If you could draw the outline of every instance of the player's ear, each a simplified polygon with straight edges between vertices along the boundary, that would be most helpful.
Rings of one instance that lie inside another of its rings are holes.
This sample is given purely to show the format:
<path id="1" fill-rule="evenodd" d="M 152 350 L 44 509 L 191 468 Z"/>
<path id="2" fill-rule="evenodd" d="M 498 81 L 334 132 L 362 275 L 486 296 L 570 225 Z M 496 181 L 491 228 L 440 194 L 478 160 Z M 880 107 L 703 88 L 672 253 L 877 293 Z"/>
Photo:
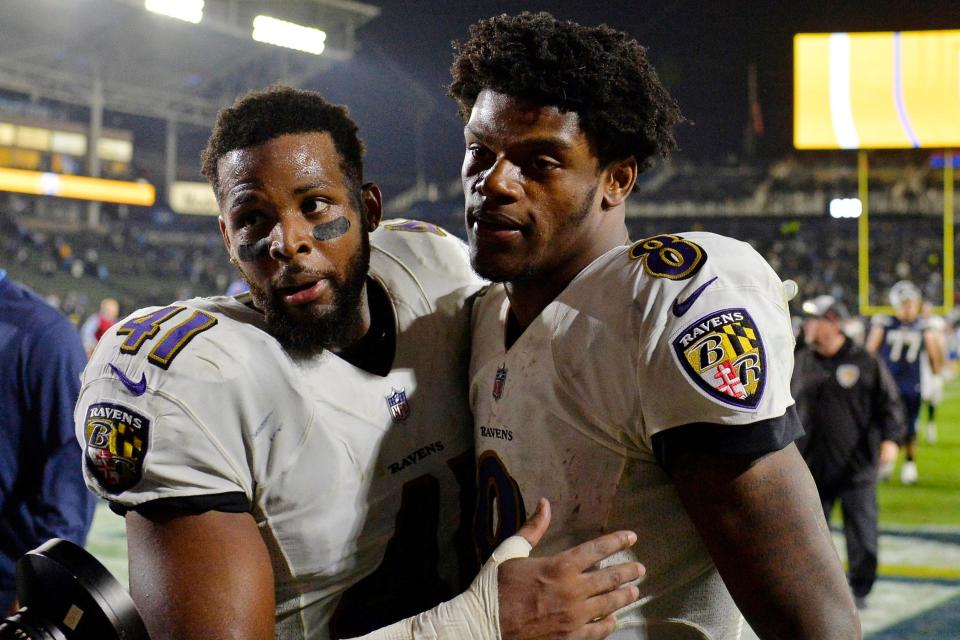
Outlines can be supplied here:
<path id="1" fill-rule="evenodd" d="M 219 228 L 226 248 L 229 254 L 231 251 L 231 242 L 229 237 L 227 233 L 225 221 L 223 215 L 219 215 L 218 218 Z"/>
<path id="2" fill-rule="evenodd" d="M 363 218 L 367 231 L 371 232 L 377 228 L 382 218 L 382 195 L 378 186 L 374 182 L 364 183 L 361 189 L 361 204 L 363 209 L 360 213 Z"/>
<path id="3" fill-rule="evenodd" d="M 603 170 L 602 175 L 603 200 L 602 205 L 604 209 L 614 208 L 624 203 L 632 190 L 638 175 L 638 166 L 635 158 L 631 156 L 626 159 L 612 162 Z"/>

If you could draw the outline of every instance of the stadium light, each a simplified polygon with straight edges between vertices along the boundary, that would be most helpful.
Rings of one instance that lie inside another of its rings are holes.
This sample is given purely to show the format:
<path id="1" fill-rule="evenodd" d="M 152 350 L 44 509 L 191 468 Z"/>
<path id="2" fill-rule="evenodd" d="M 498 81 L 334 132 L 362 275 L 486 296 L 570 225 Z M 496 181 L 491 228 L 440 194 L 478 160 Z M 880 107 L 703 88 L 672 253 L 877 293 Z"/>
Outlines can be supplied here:
<path id="1" fill-rule="evenodd" d="M 321 54 L 325 47 L 326 33 L 321 30 L 281 20 L 265 15 L 259 15 L 254 18 L 252 38 L 256 41 L 297 50 L 317 55 Z"/>
<path id="2" fill-rule="evenodd" d="M 144 6 L 149 11 L 196 24 L 202 20 L 204 4 L 204 0 L 145 0 Z"/>
<path id="3" fill-rule="evenodd" d="M 835 198 L 830 201 L 829 206 L 829 210 L 830 216 L 836 219 L 847 218 L 858 218 L 862 215 L 863 207 L 861 200 L 858 198 Z"/>
<path id="4" fill-rule="evenodd" d="M 152 206 L 155 201 L 155 187 L 148 183 L 116 180 L 6 168 L 0 168 L 0 192 L 10 192 L 104 202 L 142 206 Z"/>

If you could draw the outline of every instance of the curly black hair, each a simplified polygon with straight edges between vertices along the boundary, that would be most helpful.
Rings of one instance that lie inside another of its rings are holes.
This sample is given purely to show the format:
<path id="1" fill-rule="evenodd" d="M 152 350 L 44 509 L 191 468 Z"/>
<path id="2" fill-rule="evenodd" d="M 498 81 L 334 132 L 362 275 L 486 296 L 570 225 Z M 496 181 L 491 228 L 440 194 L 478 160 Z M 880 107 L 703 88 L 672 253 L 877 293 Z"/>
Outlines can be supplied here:
<path id="1" fill-rule="evenodd" d="M 460 116 L 466 123 L 479 93 L 487 89 L 578 114 L 580 127 L 590 142 L 602 166 L 634 156 L 641 170 L 649 167 L 655 154 L 664 157 L 677 147 L 672 128 L 683 120 L 677 104 L 662 85 L 647 57 L 645 48 L 627 34 L 604 25 L 589 27 L 570 21 L 560 21 L 547 12 L 524 12 L 516 16 L 502 15 L 481 20 L 470 27 L 470 38 L 463 44 L 454 41 L 455 56 L 451 69 L 452 79 L 448 94 L 458 102 Z"/>
<path id="2" fill-rule="evenodd" d="M 340 164 L 348 189 L 359 204 L 363 175 L 362 157 L 366 148 L 358 135 L 358 128 L 345 106 L 328 103 L 319 93 L 278 85 L 273 85 L 264 90 L 251 92 L 239 98 L 233 105 L 220 110 L 206 148 L 201 153 L 201 173 L 210 181 L 219 199 L 218 161 L 229 151 L 258 145 L 285 134 L 316 132 L 329 133 L 340 156 Z"/>

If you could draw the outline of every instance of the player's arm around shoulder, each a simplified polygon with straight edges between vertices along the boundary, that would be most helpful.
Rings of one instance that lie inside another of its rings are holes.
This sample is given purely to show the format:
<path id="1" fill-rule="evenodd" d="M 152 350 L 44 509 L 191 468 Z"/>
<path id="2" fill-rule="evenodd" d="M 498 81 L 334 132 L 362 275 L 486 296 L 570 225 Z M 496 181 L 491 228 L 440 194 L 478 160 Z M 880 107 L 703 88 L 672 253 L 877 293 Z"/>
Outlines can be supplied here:
<path id="1" fill-rule="evenodd" d="M 440 299 L 458 289 L 465 288 L 476 290 L 484 283 L 470 267 L 468 249 L 465 243 L 455 235 L 434 224 L 417 220 L 400 218 L 382 221 L 370 237 L 371 246 L 380 256 L 371 262 L 375 271 L 382 269 L 403 269 L 418 280 L 425 293 L 432 299 Z"/>

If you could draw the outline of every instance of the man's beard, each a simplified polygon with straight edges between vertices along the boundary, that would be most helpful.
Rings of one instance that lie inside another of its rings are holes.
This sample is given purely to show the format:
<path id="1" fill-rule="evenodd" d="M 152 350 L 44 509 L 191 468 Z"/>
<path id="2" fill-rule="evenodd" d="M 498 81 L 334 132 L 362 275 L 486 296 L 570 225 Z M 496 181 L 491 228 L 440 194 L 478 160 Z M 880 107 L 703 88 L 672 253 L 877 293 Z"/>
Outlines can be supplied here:
<path id="1" fill-rule="evenodd" d="M 361 249 L 350 260 L 342 277 L 328 282 L 332 290 L 331 303 L 321 308 L 311 307 L 299 313 L 291 313 L 290 307 L 283 303 L 280 294 L 273 292 L 269 294 L 247 280 L 254 303 L 264 314 L 268 331 L 291 357 L 297 360 L 309 359 L 328 349 L 341 349 L 347 347 L 362 336 L 361 298 L 369 268 L 370 248 L 368 234 L 363 232 Z M 285 278 L 301 273 L 304 269 L 289 265 L 281 276 Z"/>

